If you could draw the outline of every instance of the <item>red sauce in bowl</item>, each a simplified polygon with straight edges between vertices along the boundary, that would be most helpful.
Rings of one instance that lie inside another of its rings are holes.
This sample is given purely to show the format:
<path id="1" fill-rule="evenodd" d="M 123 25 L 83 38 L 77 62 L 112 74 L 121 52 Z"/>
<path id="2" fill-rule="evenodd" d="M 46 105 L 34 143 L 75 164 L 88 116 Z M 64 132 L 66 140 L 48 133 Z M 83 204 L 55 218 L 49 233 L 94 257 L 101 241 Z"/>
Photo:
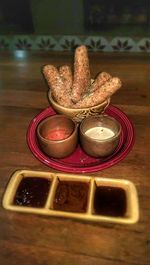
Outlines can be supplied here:
<path id="1" fill-rule="evenodd" d="M 46 135 L 44 135 L 44 138 L 48 140 L 61 140 L 65 139 L 69 137 L 71 133 L 64 129 L 60 129 L 58 130 L 54 130 L 48 131 Z"/>

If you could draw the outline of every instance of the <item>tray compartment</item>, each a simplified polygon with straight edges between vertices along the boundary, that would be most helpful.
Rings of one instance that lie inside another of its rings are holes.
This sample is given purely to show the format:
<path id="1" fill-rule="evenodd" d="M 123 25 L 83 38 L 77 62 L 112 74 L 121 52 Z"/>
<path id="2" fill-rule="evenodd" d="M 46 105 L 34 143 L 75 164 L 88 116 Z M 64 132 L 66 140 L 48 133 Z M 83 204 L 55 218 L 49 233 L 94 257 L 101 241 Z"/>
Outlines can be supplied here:
<path id="1" fill-rule="evenodd" d="M 40 209 L 38 208 L 44 209 L 51 189 L 51 185 L 53 181 L 53 177 L 52 174 L 42 172 L 21 170 L 22 171 L 16 171 L 12 176 L 8 184 L 6 192 L 3 199 L 3 206 L 13 210 L 30 211 L 35 211 Z"/>
<path id="2" fill-rule="evenodd" d="M 72 175 L 66 177 L 67 176 L 63 175 L 57 177 L 57 183 L 54 191 L 53 198 L 50 208 L 56 211 L 68 212 L 73 213 L 71 212 L 80 213 L 86 213 L 88 208 L 89 195 L 90 185 L 90 178 L 81 177 L 77 178 L 76 176 Z"/>
<path id="3" fill-rule="evenodd" d="M 92 194 L 92 210 L 93 218 L 97 218 L 99 220 L 106 220 L 111 222 L 122 223 L 135 223 L 139 219 L 139 215 L 138 200 L 136 189 L 133 183 L 130 181 L 122 179 L 113 179 L 95 178 L 94 189 L 93 193 Z M 99 204 L 98 206 L 94 205 L 96 204 L 96 200 L 99 200 Z"/>

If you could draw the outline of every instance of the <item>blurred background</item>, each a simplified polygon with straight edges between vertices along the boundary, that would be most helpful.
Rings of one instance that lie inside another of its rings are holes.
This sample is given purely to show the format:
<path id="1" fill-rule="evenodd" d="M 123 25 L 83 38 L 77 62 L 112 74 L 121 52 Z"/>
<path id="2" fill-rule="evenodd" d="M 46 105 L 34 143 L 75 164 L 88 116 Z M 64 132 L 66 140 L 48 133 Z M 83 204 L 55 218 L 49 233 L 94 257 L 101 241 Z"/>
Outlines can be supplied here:
<path id="1" fill-rule="evenodd" d="M 150 50 L 150 0 L 115 0 L 113 1 L 107 0 L 33 0 L 0 0 L 0 49 L 52 49 L 56 50 L 67 49 L 73 49 L 79 44 L 84 42 L 92 50 L 107 50 L 146 51 Z M 19 46 L 15 46 L 17 42 Z"/>

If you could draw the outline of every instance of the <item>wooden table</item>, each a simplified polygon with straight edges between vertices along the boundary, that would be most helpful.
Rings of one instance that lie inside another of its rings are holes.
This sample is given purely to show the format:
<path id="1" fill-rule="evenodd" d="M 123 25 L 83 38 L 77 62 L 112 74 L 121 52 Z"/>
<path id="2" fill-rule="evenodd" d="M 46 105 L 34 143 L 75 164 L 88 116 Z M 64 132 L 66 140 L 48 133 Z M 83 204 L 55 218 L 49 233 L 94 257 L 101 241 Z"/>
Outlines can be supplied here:
<path id="1" fill-rule="evenodd" d="M 133 149 L 125 159 L 116 165 L 100 172 L 93 173 L 90 175 L 104 177 L 123 178 L 131 180 L 136 186 L 138 191 L 140 207 L 140 218 L 139 222 L 133 225 L 120 225 L 96 223 L 87 223 L 74 220 L 19 213 L 4 210 L 1 205 L 0 212 L 0 265 L 34 265 L 54 265 L 58 264 L 81 265 L 150 265 L 150 173 L 150 147 L 149 143 L 150 131 L 150 121 L 149 117 L 150 109 L 149 103 L 150 97 L 150 54 L 110 53 L 94 53 L 90 55 L 91 71 L 93 76 L 98 72 L 103 70 L 107 71 L 113 75 L 120 77 L 123 82 L 123 87 L 112 99 L 112 104 L 118 107 L 127 114 L 134 124 L 136 133 L 136 140 Z M 72 64 L 73 54 L 65 53 L 51 53 L 23 52 L 19 51 L 14 53 L 1 52 L 0 57 L 0 152 L 0 197 L 1 199 L 11 175 L 16 169 L 27 169 L 48 171 L 52 170 L 37 160 L 30 151 L 26 142 L 26 133 L 28 125 L 32 118 L 49 105 L 47 98 L 47 86 L 41 73 L 41 67 L 45 64 L 49 63 L 58 66 L 64 64 Z"/>

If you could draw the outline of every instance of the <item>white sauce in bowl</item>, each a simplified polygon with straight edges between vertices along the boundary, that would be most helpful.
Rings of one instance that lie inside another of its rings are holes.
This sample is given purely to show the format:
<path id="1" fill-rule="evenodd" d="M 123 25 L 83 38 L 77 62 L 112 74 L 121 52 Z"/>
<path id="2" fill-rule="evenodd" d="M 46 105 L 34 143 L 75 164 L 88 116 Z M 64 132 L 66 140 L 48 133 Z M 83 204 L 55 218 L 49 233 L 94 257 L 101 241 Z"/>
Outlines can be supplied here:
<path id="1" fill-rule="evenodd" d="M 101 140 L 105 140 L 113 137 L 115 134 L 111 129 L 104 127 L 98 126 L 100 127 L 94 127 L 89 129 L 84 133 L 88 136 L 93 139 Z"/>

